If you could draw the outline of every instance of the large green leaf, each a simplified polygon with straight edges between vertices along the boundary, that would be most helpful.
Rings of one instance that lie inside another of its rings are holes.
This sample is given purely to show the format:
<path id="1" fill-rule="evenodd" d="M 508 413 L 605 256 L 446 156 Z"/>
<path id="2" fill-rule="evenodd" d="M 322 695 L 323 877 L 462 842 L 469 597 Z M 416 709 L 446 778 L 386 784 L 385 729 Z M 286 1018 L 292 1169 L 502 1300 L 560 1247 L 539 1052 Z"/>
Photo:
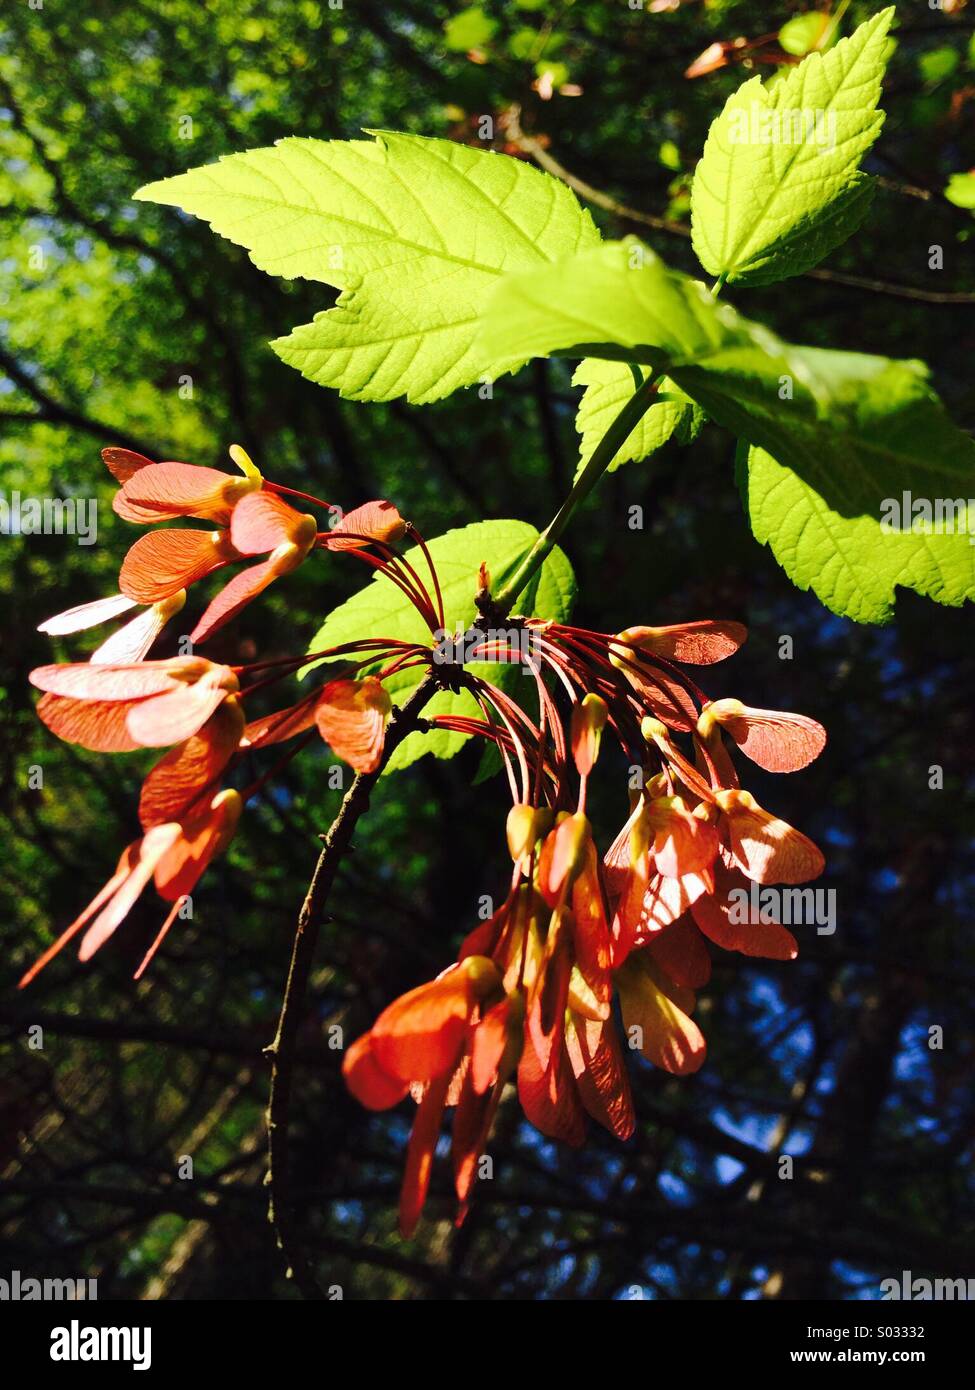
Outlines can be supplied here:
<path id="1" fill-rule="evenodd" d="M 826 53 L 814 52 L 769 88 L 756 75 L 731 96 L 711 127 L 692 187 L 692 227 L 694 248 L 705 270 L 733 282 L 768 284 L 811 268 L 861 224 L 872 196 L 872 181 L 859 171 L 860 160 L 876 139 L 885 118 L 877 108 L 886 61 L 887 33 L 895 11 L 888 7 Z"/>
<path id="2" fill-rule="evenodd" d="M 629 240 L 604 245 L 535 275 L 509 277 L 496 292 L 485 315 L 484 333 L 493 349 L 501 349 L 506 335 L 517 336 L 535 353 L 566 351 L 617 361 L 630 359 L 667 375 L 713 419 L 826 488 L 840 474 L 843 481 L 830 499 L 850 509 L 869 510 L 876 500 L 864 481 L 881 473 L 886 487 L 900 490 L 946 472 L 955 482 L 971 465 L 973 442 L 952 425 L 928 386 L 923 364 L 789 344 L 715 299 L 699 283 L 670 270 L 650 252 Z"/>
<path id="3" fill-rule="evenodd" d="M 496 358 L 511 353 L 516 342 L 526 356 L 543 356 L 572 349 L 572 355 L 640 363 L 665 371 L 669 363 L 700 362 L 729 347 L 757 342 L 778 343 L 772 333 L 743 319 L 731 306 L 715 299 L 700 282 L 672 270 L 636 237 L 607 242 L 530 273 L 514 273 L 503 278 L 489 299 L 483 315 L 479 341 L 485 354 Z"/>
<path id="4" fill-rule="evenodd" d="M 519 160 L 447 141 L 377 131 L 373 141 L 281 140 L 276 146 L 238 154 L 142 188 L 136 198 L 173 205 L 207 220 L 218 233 L 246 248 L 257 266 L 276 275 L 321 281 L 342 291 L 336 305 L 272 344 L 278 354 L 310 379 L 359 400 L 385 400 L 404 395 L 417 404 L 434 401 L 489 374 L 496 376 L 526 360 L 516 351 L 499 359 L 486 357 L 473 346 L 480 307 L 503 273 L 538 266 L 600 242 L 592 220 L 566 185 Z"/>
<path id="5" fill-rule="evenodd" d="M 861 622 L 887 622 L 892 617 L 896 586 L 912 589 L 939 602 L 957 606 L 975 594 L 975 442 L 954 427 L 926 382 L 926 371 L 921 363 L 862 358 L 859 390 L 847 368 L 846 387 L 850 394 L 846 431 L 835 432 L 829 448 L 824 450 L 812 428 L 801 437 L 807 448 L 801 469 L 786 468 L 764 449 L 750 448 L 739 481 L 757 540 L 766 543 L 798 588 L 811 589 L 833 611 Z"/>
<path id="6" fill-rule="evenodd" d="M 800 377 L 814 396 L 820 389 L 804 357 L 767 329 L 740 316 L 731 305 L 715 299 L 700 282 L 672 270 L 648 248 L 632 237 L 620 242 L 608 242 L 529 275 L 517 274 L 506 277 L 493 294 L 484 313 L 481 337 L 486 352 L 500 356 L 516 341 L 531 355 L 558 353 L 646 365 L 656 373 L 666 373 L 695 400 L 700 398 L 684 384 L 691 375 L 699 386 L 712 379 L 708 398 L 715 401 L 722 395 L 721 370 L 749 361 L 760 367 L 779 390 L 778 376 Z"/>
<path id="7" fill-rule="evenodd" d="M 727 353 L 714 371 L 682 371 L 682 383 L 716 418 L 799 474 L 842 516 L 879 516 L 882 501 L 909 492 L 924 498 L 967 496 L 975 490 L 975 442 L 953 424 L 928 382 L 925 364 L 860 354 L 792 347 L 788 348 L 789 363 L 815 381 L 819 399 L 797 378 L 792 398 L 780 399 L 777 380 L 753 352 Z"/>
<path id="8" fill-rule="evenodd" d="M 753 444 L 748 475 L 747 504 L 755 535 L 769 546 L 799 588 L 811 588 L 832 611 L 865 623 L 890 621 L 897 584 L 952 606 L 975 597 L 975 503 L 975 442 L 953 424 L 929 384 L 924 363 L 807 348 L 788 347 L 788 369 L 797 376 L 777 375 L 779 365 L 754 348 L 726 353 L 707 368 L 690 367 L 676 374 L 682 385 L 714 418 Z M 882 525 L 896 500 L 904 516 L 904 495 L 928 504 L 934 518 L 945 502 L 959 502 L 961 516 L 951 533 L 931 534 L 911 530 L 910 519 L 894 529 Z M 780 382 L 788 382 L 790 393 L 782 400 Z"/>
<path id="9" fill-rule="evenodd" d="M 504 583 L 539 536 L 533 527 L 518 520 L 490 520 L 453 530 L 428 542 L 443 594 L 447 630 L 466 629 L 477 615 L 474 602 L 481 562 L 487 563 L 495 589 Z M 422 619 L 400 590 L 381 575 L 375 575 L 369 584 L 329 615 L 308 648 L 310 653 L 365 637 L 386 637 L 429 644 L 432 639 Z M 568 617 L 575 593 L 575 579 L 570 565 L 562 550 L 554 548 L 513 605 L 515 613 L 563 621 Z M 448 759 L 462 747 L 468 736 L 448 730 L 435 730 L 428 734 L 409 735 L 396 751 L 388 766 L 389 770 L 405 767 L 427 752 Z M 446 714 L 481 717 L 480 708 L 469 692 L 438 691 L 426 708 L 425 715 Z M 518 695 L 530 677 L 521 667 L 475 662 L 468 665 L 468 669 Z M 385 684 L 395 702 L 400 703 L 421 677 L 415 669 L 393 677 Z M 414 547 L 404 556 L 426 583 L 429 573 L 421 549 Z"/>
<path id="10" fill-rule="evenodd" d="M 567 350 L 642 363 L 666 374 L 713 419 L 768 454 L 754 493 L 759 530 L 802 588 L 811 586 L 830 607 L 866 622 L 888 619 L 896 582 L 952 604 L 974 595 L 968 537 L 884 536 L 880 529 L 882 503 L 906 492 L 931 500 L 975 496 L 975 443 L 952 423 L 930 386 L 923 363 L 789 345 L 708 296 L 700 285 L 670 271 L 647 252 L 641 265 L 630 243 L 609 243 L 535 277 L 513 276 L 498 290 L 486 314 L 484 332 L 500 345 L 504 332 L 515 333 L 535 352 Z M 827 577 L 819 573 L 833 517 L 855 524 L 861 562 L 837 575 L 853 526 L 837 531 L 837 547 Z M 777 509 L 780 502 L 801 519 L 808 512 L 806 541 L 786 527 Z M 875 577 L 870 578 L 870 537 L 875 534 L 884 542 Z M 809 495 L 822 502 L 814 528 Z"/>

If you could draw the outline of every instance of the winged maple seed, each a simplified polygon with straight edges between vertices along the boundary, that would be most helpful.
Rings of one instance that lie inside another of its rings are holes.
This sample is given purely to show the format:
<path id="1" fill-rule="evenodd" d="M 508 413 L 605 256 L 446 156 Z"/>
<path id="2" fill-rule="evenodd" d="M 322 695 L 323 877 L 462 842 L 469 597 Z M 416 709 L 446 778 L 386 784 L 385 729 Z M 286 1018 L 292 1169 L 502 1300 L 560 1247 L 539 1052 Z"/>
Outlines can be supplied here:
<path id="1" fill-rule="evenodd" d="M 512 799 L 506 830 L 512 868 L 505 899 L 493 916 L 473 929 L 448 970 L 393 1002 L 347 1052 L 343 1069 L 350 1089 L 368 1108 L 385 1109 L 412 1095 L 417 1105 L 401 1197 L 401 1231 L 413 1231 L 425 1201 L 444 1110 L 453 1106 L 452 1148 L 459 1221 L 463 1219 L 502 1090 L 513 1079 L 527 1118 L 544 1134 L 576 1146 L 584 1141 L 587 1115 L 624 1140 L 635 1124 L 626 1064 L 613 1013 L 617 998 L 627 1044 L 656 1066 L 681 1076 L 701 1067 L 707 1047 L 693 1016 L 696 993 L 710 978 L 710 947 L 782 960 L 796 957 L 796 939 L 767 915 L 743 923 L 730 906 L 747 882 L 796 884 L 820 875 L 824 857 L 808 838 L 760 806 L 739 784 L 734 749 L 769 772 L 797 772 L 822 752 L 826 733 L 811 718 L 707 697 L 684 667 L 713 665 L 736 653 L 747 635 L 740 623 L 708 620 L 608 634 L 531 617 L 505 617 L 502 630 L 478 618 L 453 658 L 445 649 L 446 618 L 441 582 L 423 536 L 387 501 L 370 502 L 325 531 L 234 448 L 243 476 L 108 449 L 105 459 L 120 484 L 115 511 L 137 524 L 193 518 L 211 525 L 150 531 L 127 553 L 120 575 L 120 595 L 56 617 L 44 629 L 67 634 L 146 604 L 146 611 L 107 640 L 88 662 L 44 666 L 32 672 L 42 719 L 57 736 L 99 752 L 168 748 L 143 783 L 138 809 L 144 836 L 126 848 L 109 883 L 24 976 L 25 985 L 79 932 L 85 961 L 113 934 L 151 880 L 170 910 L 136 974 L 144 971 L 207 866 L 231 841 L 243 807 L 279 768 L 319 736 L 361 775 L 379 772 L 393 708 L 387 682 L 404 671 L 471 694 L 480 714 L 435 713 L 426 725 L 478 737 L 498 749 Z M 200 655 L 145 659 L 162 623 L 185 603 L 187 589 L 230 565 L 246 563 L 205 607 L 193 640 L 211 636 L 270 583 L 309 558 L 318 549 L 358 558 L 398 587 L 430 634 L 416 642 L 370 633 L 324 650 L 243 665 L 220 664 Z M 607 736 L 616 739 L 630 768 L 630 807 L 615 841 L 600 854 L 587 813 L 588 784 Z M 258 713 L 253 702 L 312 662 L 318 682 L 295 702 Z M 518 700 L 483 673 L 491 662 L 520 663 L 530 675 L 531 701 Z M 491 611 L 489 570 L 472 555 L 471 586 L 482 614 Z M 288 747 L 267 770 L 243 786 L 245 761 L 280 743 Z M 407 535 L 416 541 L 430 575 L 393 548 Z M 336 510 L 321 499 L 293 493 L 316 508 Z"/>

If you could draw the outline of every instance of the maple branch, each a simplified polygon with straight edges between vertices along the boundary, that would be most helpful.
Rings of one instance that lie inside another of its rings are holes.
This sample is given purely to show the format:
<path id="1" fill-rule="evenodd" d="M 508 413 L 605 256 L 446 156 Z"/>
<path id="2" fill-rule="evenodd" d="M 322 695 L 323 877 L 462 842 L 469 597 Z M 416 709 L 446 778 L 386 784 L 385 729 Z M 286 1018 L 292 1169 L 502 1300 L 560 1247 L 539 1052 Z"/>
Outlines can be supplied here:
<path id="1" fill-rule="evenodd" d="M 327 833 L 298 918 L 281 1011 L 275 1037 L 264 1053 L 271 1058 L 270 1098 L 267 1112 L 269 1217 L 290 1274 L 305 1299 L 323 1301 L 325 1297 L 300 1246 L 291 1203 L 288 1126 L 297 1034 L 314 954 L 326 904 L 338 870 L 361 815 L 368 809 L 372 789 L 396 748 L 408 734 L 419 727 L 419 715 L 439 683 L 433 672 L 427 674 L 402 706 L 394 710 L 388 726 L 381 762 L 372 773 L 357 773 Z"/>
<path id="2" fill-rule="evenodd" d="M 571 172 L 550 154 L 542 143 L 523 132 L 520 123 L 520 109 L 515 104 L 505 114 L 504 129 L 506 138 L 520 150 L 531 157 L 539 167 L 568 186 L 583 199 L 622 219 L 674 235 L 689 238 L 691 230 L 684 224 L 634 208 L 597 189 Z"/>
<path id="3" fill-rule="evenodd" d="M 188 1029 L 182 1026 L 148 1020 L 92 1018 L 39 1009 L 13 1001 L 4 1001 L 0 1006 L 0 1042 L 13 1042 L 30 1025 L 36 1025 L 58 1037 L 117 1042 L 121 1044 L 142 1043 L 206 1053 L 222 1057 L 246 1059 L 260 1058 L 263 1051 L 259 1040 L 244 1033 L 228 1033 L 224 1030 Z M 313 1046 L 297 1052 L 295 1061 L 318 1065 L 325 1059 L 324 1050 Z"/>

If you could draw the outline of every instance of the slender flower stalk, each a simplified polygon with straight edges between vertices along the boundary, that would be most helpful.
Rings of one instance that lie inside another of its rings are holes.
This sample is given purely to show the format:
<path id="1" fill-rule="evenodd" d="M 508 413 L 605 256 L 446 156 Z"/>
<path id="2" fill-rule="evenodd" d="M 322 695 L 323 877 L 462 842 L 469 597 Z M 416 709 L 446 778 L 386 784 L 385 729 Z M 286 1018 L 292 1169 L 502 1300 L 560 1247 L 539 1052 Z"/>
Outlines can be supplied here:
<path id="1" fill-rule="evenodd" d="M 556 515 L 541 534 L 513 575 L 494 597 L 496 605 L 505 612 L 527 585 L 561 537 L 577 509 L 592 492 L 624 443 L 653 403 L 653 398 L 659 387 L 659 378 L 647 378 L 635 391 L 606 431 Z"/>

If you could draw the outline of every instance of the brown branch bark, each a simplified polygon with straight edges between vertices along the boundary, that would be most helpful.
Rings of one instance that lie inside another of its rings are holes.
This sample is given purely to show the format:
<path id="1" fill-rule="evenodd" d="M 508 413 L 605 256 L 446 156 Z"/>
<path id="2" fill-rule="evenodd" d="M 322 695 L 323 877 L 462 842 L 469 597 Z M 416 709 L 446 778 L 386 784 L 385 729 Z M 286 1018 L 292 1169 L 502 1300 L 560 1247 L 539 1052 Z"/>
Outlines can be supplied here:
<path id="1" fill-rule="evenodd" d="M 327 834 L 300 912 L 276 1035 L 266 1051 L 271 1060 L 271 1087 L 267 1114 L 268 1154 L 269 1218 L 292 1277 L 304 1298 L 322 1302 L 326 1298 L 302 1249 L 292 1207 L 290 1177 L 289 1116 L 297 1034 L 313 958 L 328 896 L 359 819 L 368 808 L 372 789 L 397 746 L 419 726 L 420 713 L 438 685 L 432 672 L 423 679 L 402 706 L 394 712 L 388 727 L 381 765 L 374 772 L 357 774 Z"/>

